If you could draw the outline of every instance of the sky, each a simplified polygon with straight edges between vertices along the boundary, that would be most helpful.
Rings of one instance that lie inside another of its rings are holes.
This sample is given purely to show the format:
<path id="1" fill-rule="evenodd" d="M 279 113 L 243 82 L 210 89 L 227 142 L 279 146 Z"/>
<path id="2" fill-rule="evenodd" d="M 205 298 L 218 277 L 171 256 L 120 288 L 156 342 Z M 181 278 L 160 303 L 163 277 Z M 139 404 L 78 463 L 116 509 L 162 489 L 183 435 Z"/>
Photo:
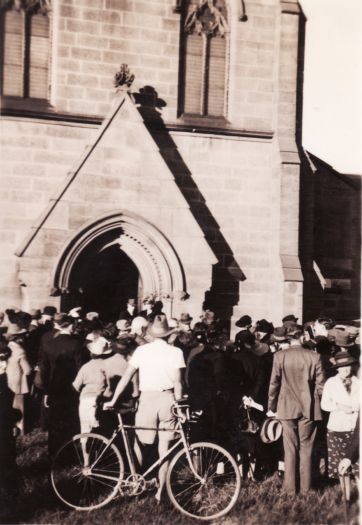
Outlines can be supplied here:
<path id="1" fill-rule="evenodd" d="M 346 174 L 362 174 L 362 0 L 299 0 L 307 19 L 306 28 L 303 117 L 303 147 L 339 171 Z"/>

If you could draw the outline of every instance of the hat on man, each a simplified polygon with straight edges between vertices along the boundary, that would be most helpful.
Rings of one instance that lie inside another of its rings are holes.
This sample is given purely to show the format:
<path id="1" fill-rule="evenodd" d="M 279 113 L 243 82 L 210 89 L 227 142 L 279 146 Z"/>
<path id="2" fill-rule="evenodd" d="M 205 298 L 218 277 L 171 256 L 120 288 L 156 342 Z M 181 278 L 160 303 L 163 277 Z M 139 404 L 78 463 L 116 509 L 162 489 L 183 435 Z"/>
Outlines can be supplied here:
<path id="1" fill-rule="evenodd" d="M 281 437 L 282 433 L 282 427 L 281 422 L 277 419 L 273 417 L 269 418 L 266 418 L 262 424 L 260 431 L 260 437 L 262 442 L 267 443 L 272 443 L 276 441 Z"/>
<path id="2" fill-rule="evenodd" d="M 334 361 L 334 365 L 333 363 L 332 368 L 337 368 L 351 365 L 357 362 L 357 359 L 356 359 L 350 355 L 347 351 L 340 351 L 335 354 L 333 359 Z"/>
<path id="3" fill-rule="evenodd" d="M 190 324 L 193 318 L 187 313 L 181 313 L 180 317 L 179 322 L 185 324 Z"/>
<path id="4" fill-rule="evenodd" d="M 99 313 L 97 312 L 87 312 L 86 315 L 86 320 L 91 321 L 93 321 L 95 319 L 99 319 Z"/>
<path id="5" fill-rule="evenodd" d="M 116 326 L 118 330 L 123 332 L 126 331 L 131 331 L 131 325 L 128 319 L 121 319 L 117 321 Z"/>
<path id="6" fill-rule="evenodd" d="M 79 319 L 81 317 L 80 313 L 82 308 L 79 306 L 71 309 L 68 314 L 69 315 L 74 318 L 77 319 Z"/>
<path id="7" fill-rule="evenodd" d="M 160 314 L 155 316 L 154 320 L 148 331 L 149 335 L 155 338 L 162 338 L 166 337 L 172 333 L 173 333 L 175 329 L 170 329 L 170 328 L 167 321 L 166 315 L 162 314 Z"/>
<path id="8" fill-rule="evenodd" d="M 298 320 L 299 319 L 295 317 L 294 314 L 289 314 L 282 319 L 282 323 L 285 324 L 283 323 L 291 322 L 296 323 Z"/>
<path id="9" fill-rule="evenodd" d="M 250 316 L 248 315 L 244 315 L 234 324 L 238 327 L 245 327 L 250 325 L 251 327 L 252 321 L 252 320 Z"/>
<path id="10" fill-rule="evenodd" d="M 330 331 L 329 334 L 332 338 L 334 340 L 334 344 L 337 346 L 342 347 L 347 347 L 354 346 L 355 342 L 355 338 L 351 336 L 349 332 L 343 327 L 344 328 L 334 328 L 336 329 Z"/>
<path id="11" fill-rule="evenodd" d="M 113 351 L 112 350 L 109 346 L 108 340 L 101 336 L 100 336 L 87 344 L 87 347 L 90 352 L 94 355 L 105 355 L 109 354 Z"/>
<path id="12" fill-rule="evenodd" d="M 43 315 L 47 315 L 53 317 L 57 311 L 57 308 L 53 306 L 45 306 L 42 313 Z"/>
<path id="13" fill-rule="evenodd" d="M 268 334 L 272 334 L 274 329 L 274 327 L 272 323 L 267 321 L 266 319 L 262 319 L 256 322 L 256 331 Z"/>
<path id="14" fill-rule="evenodd" d="M 288 340 L 287 336 L 286 329 L 283 325 L 282 327 L 275 327 L 272 335 L 271 336 L 271 341 L 276 342 L 284 342 Z"/>

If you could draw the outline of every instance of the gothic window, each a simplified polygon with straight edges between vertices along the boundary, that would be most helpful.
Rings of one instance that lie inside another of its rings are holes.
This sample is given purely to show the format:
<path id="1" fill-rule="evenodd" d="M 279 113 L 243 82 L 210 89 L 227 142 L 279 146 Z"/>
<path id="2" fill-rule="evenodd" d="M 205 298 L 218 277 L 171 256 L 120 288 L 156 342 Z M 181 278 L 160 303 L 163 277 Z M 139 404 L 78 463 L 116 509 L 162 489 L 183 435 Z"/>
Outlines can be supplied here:
<path id="1" fill-rule="evenodd" d="M 181 78 L 181 96 L 180 113 L 186 116 L 217 117 L 225 117 L 227 72 L 228 39 L 229 31 L 225 2 L 224 0 L 188 0 L 182 23 L 182 37 Z"/>
<path id="2" fill-rule="evenodd" d="M 20 99 L 47 99 L 49 84 L 49 31 L 50 27 L 49 20 L 50 0 L 9 0 L 2 3 L 1 16 L 1 32 L 2 36 L 1 49 L 1 94 L 5 97 L 16 97 Z"/>

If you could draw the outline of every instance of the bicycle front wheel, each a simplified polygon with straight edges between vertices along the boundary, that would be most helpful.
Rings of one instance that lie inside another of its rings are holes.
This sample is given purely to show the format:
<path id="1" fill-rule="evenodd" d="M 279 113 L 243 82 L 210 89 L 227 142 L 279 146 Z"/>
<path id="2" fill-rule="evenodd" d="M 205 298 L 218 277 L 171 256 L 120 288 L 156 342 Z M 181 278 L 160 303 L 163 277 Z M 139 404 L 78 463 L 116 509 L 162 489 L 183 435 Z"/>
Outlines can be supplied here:
<path id="1" fill-rule="evenodd" d="M 55 492 L 62 502 L 75 509 L 89 511 L 104 506 L 114 497 L 118 490 L 124 474 L 124 464 L 119 451 L 114 444 L 110 444 L 109 440 L 100 435 L 92 433 L 78 434 L 70 440 L 58 451 L 51 468 L 51 481 Z"/>
<path id="2" fill-rule="evenodd" d="M 191 466 L 185 450 L 181 450 L 173 459 L 168 470 L 166 483 L 167 491 L 172 502 L 177 509 L 187 516 L 201 520 L 212 520 L 220 517 L 228 513 L 236 503 L 240 492 L 241 480 L 237 464 L 229 452 L 215 444 L 203 442 L 190 445 Z"/>

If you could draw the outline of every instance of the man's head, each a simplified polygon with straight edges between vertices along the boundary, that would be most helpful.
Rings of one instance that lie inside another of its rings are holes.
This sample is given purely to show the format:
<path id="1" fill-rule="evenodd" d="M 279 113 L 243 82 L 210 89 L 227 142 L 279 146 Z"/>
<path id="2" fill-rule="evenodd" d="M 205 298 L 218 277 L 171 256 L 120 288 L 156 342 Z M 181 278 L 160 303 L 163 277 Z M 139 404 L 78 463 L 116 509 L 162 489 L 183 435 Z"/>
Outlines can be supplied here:
<path id="1" fill-rule="evenodd" d="M 72 333 L 74 329 L 74 327 L 76 320 L 75 318 L 65 313 L 61 314 L 61 312 L 57 317 L 57 326 L 61 332 L 66 333 Z"/>
<path id="2" fill-rule="evenodd" d="M 134 298 L 129 298 L 127 302 L 128 305 L 135 307 L 136 305 L 136 299 Z"/>
<path id="3" fill-rule="evenodd" d="M 166 315 L 162 314 L 158 314 L 160 315 L 156 315 L 152 324 L 149 328 L 148 333 L 152 338 L 158 339 L 162 339 L 166 338 L 174 332 L 174 329 L 170 329 L 167 320 Z"/>

